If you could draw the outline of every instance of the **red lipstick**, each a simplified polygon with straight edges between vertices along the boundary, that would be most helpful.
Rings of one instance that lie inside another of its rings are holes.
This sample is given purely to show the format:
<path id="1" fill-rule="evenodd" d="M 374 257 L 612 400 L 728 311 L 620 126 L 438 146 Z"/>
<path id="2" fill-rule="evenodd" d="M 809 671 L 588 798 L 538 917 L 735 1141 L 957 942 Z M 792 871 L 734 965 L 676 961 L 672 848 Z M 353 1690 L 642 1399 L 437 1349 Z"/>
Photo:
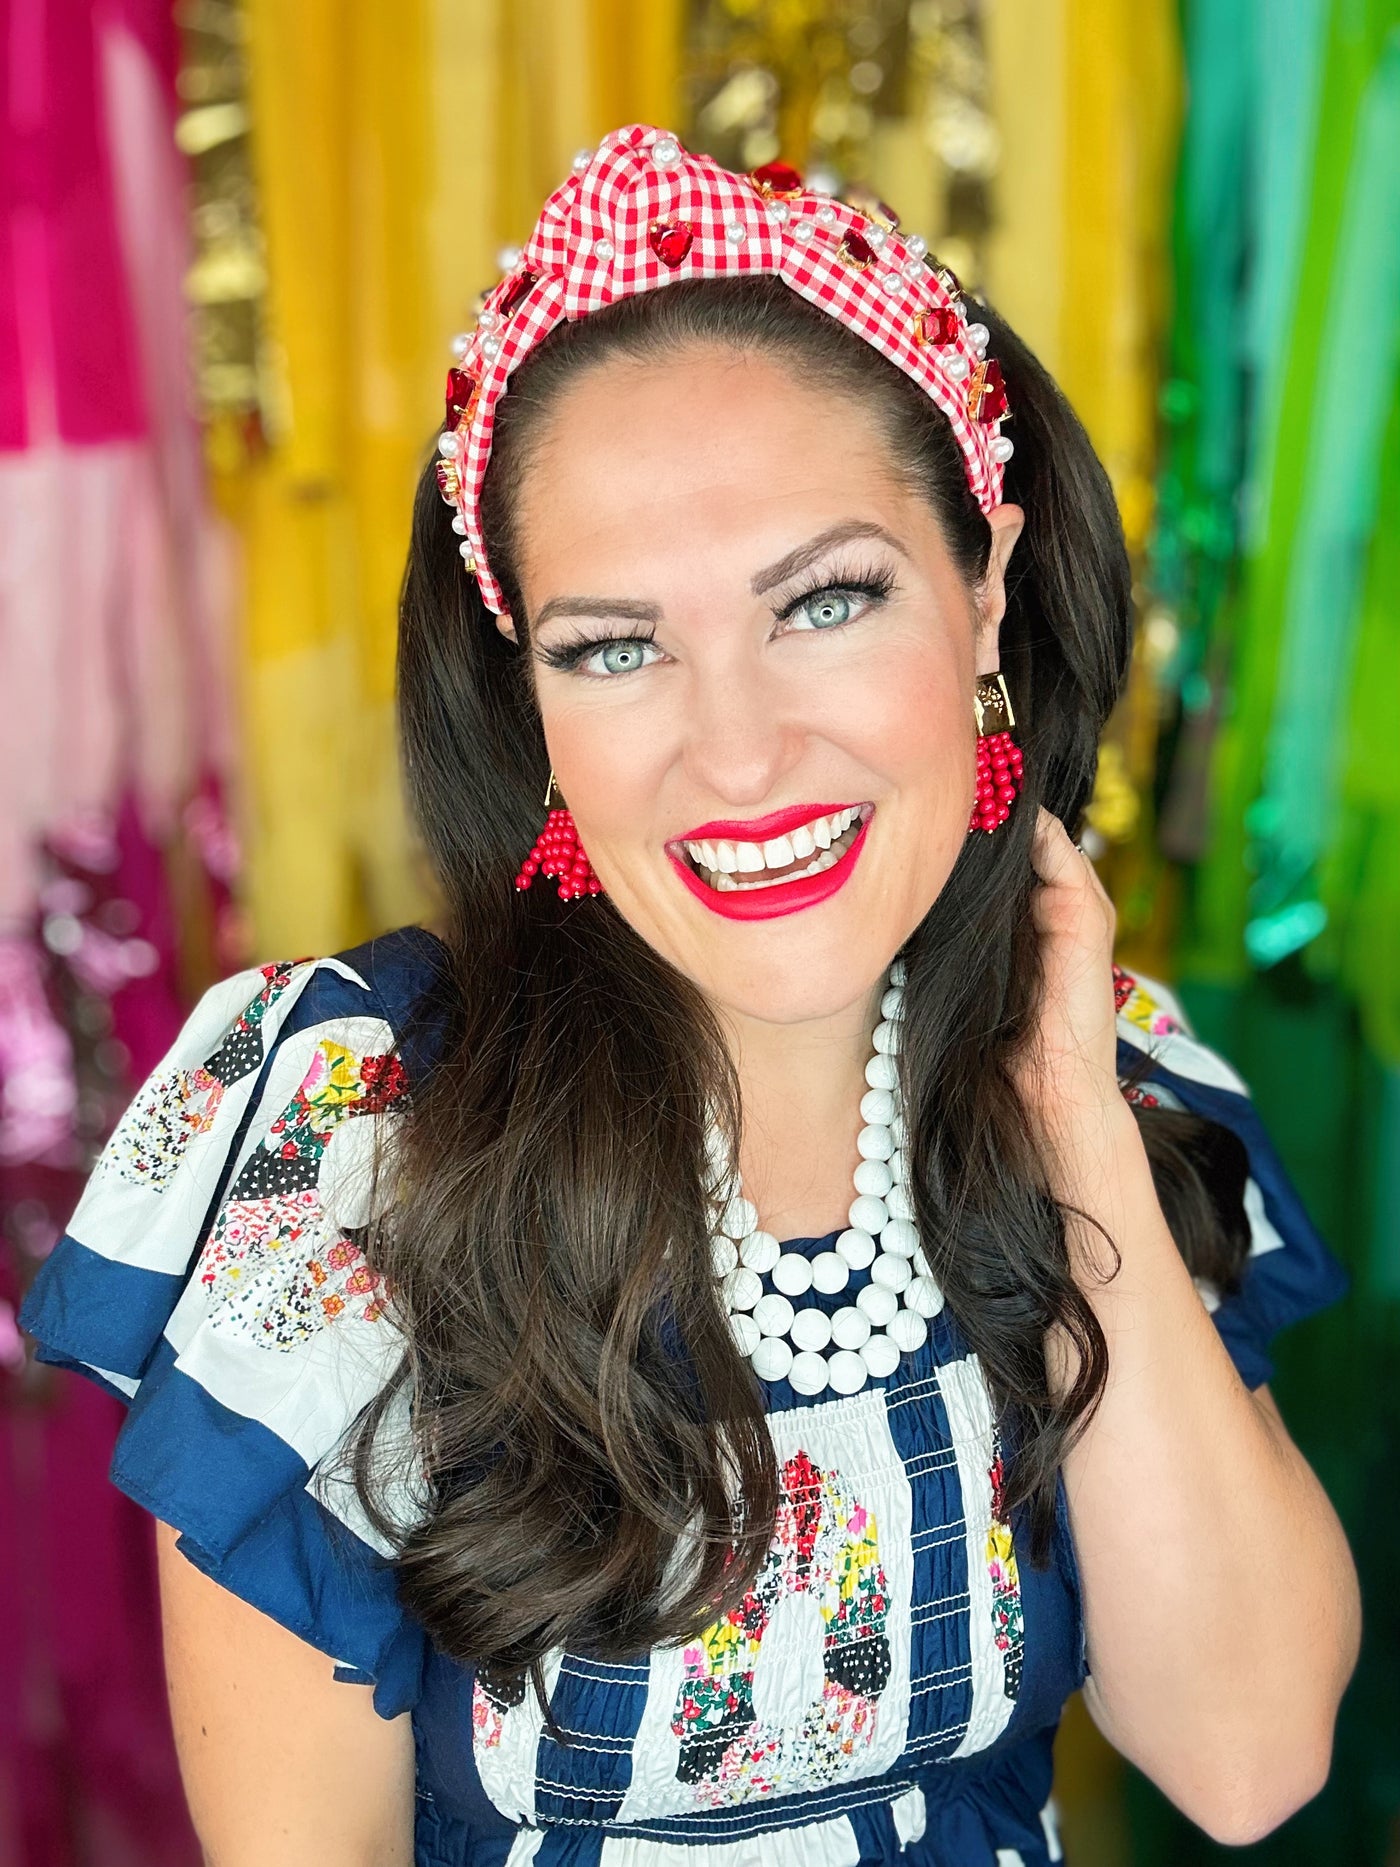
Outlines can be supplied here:
<path id="1" fill-rule="evenodd" d="M 820 803 L 795 805 L 775 811 L 764 817 L 748 820 L 715 820 L 684 832 L 673 840 L 677 844 L 705 839 L 756 842 L 771 840 L 817 818 L 832 815 L 841 810 L 856 807 L 848 801 L 843 803 Z"/>
<path id="2" fill-rule="evenodd" d="M 692 894 L 713 912 L 725 918 L 740 921 L 755 921 L 782 916 L 810 907 L 835 894 L 850 879 L 860 855 L 871 819 L 862 822 L 853 842 L 838 862 L 822 872 L 759 888 L 720 891 L 710 887 L 683 858 L 669 848 L 667 853 L 680 877 Z M 820 816 L 849 806 L 802 807 L 803 815 L 790 810 L 743 825 L 710 825 L 682 840 L 697 840 L 697 835 L 733 837 L 737 828 L 749 832 L 736 840 L 759 841 L 754 829 L 765 830 L 768 837 L 784 834 L 784 827 L 796 827 L 813 816 Z"/>

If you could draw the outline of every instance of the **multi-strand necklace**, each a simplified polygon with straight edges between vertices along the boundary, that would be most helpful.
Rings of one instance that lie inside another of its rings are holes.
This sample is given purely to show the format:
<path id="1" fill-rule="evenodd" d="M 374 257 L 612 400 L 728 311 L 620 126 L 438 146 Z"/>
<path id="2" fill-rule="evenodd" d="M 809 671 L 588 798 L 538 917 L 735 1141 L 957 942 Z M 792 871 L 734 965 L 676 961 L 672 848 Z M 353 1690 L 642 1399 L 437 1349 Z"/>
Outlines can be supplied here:
<path id="1" fill-rule="evenodd" d="M 744 1195 L 728 1144 L 713 1130 L 710 1138 L 711 1158 L 724 1180 L 724 1196 L 713 1203 L 712 1252 L 735 1339 L 762 1379 L 771 1383 L 786 1379 L 800 1394 L 854 1394 L 872 1378 L 892 1375 L 902 1353 L 918 1350 L 928 1337 L 928 1320 L 942 1308 L 943 1298 L 922 1248 L 905 1179 L 903 1147 L 905 1136 L 897 1064 L 905 968 L 897 960 L 891 969 L 864 1077 L 868 1086 L 860 1102 L 859 1163 L 854 1172 L 855 1195 L 835 1247 L 810 1258 L 798 1251 L 784 1251 L 775 1236 L 759 1228 L 756 1208 Z M 850 1304 L 830 1313 L 816 1303 L 799 1301 L 810 1292 L 834 1296 L 846 1288 L 853 1273 L 869 1268 L 869 1279 Z"/>

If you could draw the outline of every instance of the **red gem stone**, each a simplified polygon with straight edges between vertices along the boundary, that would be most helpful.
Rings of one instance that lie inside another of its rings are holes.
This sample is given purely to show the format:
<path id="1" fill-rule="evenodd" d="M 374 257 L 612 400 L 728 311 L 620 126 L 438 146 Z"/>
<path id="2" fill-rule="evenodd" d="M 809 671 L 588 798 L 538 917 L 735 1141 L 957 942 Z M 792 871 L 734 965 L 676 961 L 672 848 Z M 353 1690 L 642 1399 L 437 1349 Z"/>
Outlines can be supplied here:
<path id="1" fill-rule="evenodd" d="M 853 230 L 846 233 L 837 250 L 838 257 L 847 265 L 856 269 L 863 270 L 874 264 L 876 256 L 875 251 L 861 234 Z"/>
<path id="2" fill-rule="evenodd" d="M 914 320 L 914 331 L 915 341 L 922 346 L 933 345 L 948 345 L 957 341 L 959 330 L 959 318 L 952 306 L 940 306 L 919 311 Z"/>
<path id="3" fill-rule="evenodd" d="M 693 245 L 694 233 L 692 225 L 687 222 L 675 222 L 653 221 L 649 229 L 648 243 L 658 259 L 670 269 L 675 269 L 683 262 Z"/>
<path id="4" fill-rule="evenodd" d="M 539 274 L 528 270 L 513 276 L 505 286 L 502 295 L 495 308 L 502 319 L 508 318 L 523 298 L 538 281 Z"/>
<path id="5" fill-rule="evenodd" d="M 780 161 L 774 161 L 763 165 L 749 173 L 749 180 L 759 193 L 767 198 L 790 196 L 803 192 L 804 184 L 802 174 L 791 165 Z"/>
<path id="6" fill-rule="evenodd" d="M 969 383 L 968 400 L 968 411 L 971 418 L 982 423 L 991 423 L 1005 416 L 1009 407 L 1002 372 L 996 359 L 987 359 L 978 365 Z"/>
<path id="7" fill-rule="evenodd" d="M 462 419 L 470 420 L 480 388 L 479 381 L 468 372 L 454 367 L 447 372 L 445 398 L 446 396 L 445 427 L 449 430 L 454 430 Z"/>

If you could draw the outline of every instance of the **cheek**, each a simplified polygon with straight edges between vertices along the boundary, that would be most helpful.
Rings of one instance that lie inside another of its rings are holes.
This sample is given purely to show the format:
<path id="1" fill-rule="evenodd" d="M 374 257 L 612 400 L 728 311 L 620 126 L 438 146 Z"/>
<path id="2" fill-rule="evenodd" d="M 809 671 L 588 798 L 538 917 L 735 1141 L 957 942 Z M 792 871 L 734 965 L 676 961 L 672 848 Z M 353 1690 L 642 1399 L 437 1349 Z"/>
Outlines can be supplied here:
<path id="1" fill-rule="evenodd" d="M 647 826 L 662 775 L 674 758 L 673 736 L 665 713 L 655 708 L 577 705 L 551 706 L 542 706 L 544 730 L 559 788 L 579 817 L 588 819 L 595 837 L 617 838 Z"/>

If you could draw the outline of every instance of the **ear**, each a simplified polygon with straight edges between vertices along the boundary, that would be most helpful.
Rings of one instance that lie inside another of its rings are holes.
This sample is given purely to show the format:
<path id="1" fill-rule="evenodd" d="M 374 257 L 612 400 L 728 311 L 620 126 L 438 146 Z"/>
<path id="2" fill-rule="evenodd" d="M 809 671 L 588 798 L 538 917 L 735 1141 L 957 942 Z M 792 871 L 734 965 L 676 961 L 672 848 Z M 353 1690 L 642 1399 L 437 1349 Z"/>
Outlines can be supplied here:
<path id="1" fill-rule="evenodd" d="M 1000 665 L 999 632 L 1006 605 L 1005 576 L 1010 557 L 1024 525 L 1024 510 L 1015 504 L 1003 503 L 986 516 L 992 531 L 992 542 L 987 568 L 977 592 L 979 616 L 977 638 L 977 664 L 979 672 L 995 672 Z"/>
<path id="2" fill-rule="evenodd" d="M 499 632 L 510 641 L 518 645 L 519 639 L 510 616 L 506 615 L 497 618 L 496 623 Z"/>

